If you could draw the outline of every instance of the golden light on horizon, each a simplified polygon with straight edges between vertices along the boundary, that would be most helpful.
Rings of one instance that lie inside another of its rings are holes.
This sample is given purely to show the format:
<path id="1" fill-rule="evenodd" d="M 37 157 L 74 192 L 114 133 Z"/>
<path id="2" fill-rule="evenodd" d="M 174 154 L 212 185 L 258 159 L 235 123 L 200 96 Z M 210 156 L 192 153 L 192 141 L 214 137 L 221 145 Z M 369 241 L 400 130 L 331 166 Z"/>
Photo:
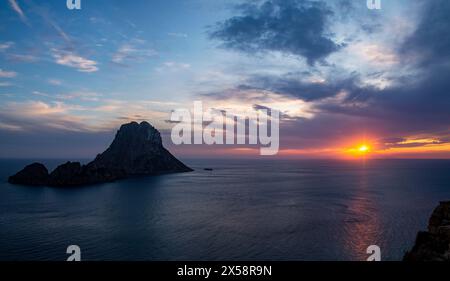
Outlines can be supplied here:
<path id="1" fill-rule="evenodd" d="M 353 147 L 346 150 L 347 153 L 357 157 L 360 156 L 365 156 L 370 153 L 372 149 L 371 146 L 365 143 L 361 143 L 361 144 L 356 145 Z"/>

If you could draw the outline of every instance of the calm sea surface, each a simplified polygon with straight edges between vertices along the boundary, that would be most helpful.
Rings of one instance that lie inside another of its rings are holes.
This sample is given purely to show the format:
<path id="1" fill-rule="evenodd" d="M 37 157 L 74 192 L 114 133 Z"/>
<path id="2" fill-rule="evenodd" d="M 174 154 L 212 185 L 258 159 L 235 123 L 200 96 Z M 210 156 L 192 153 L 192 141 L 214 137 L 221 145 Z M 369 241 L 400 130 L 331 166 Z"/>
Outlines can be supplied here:
<path id="1" fill-rule="evenodd" d="M 300 161 L 208 160 L 185 160 L 196 172 L 139 178 L 80 188 L 59 188 L 14 186 L 7 183 L 7 177 L 19 170 L 31 161 L 15 160 L 0 160 L 0 260 L 66 260 L 66 246 L 73 244 L 81 246 L 82 260 L 366 260 L 366 247 L 373 244 L 381 246 L 383 260 L 399 260 L 414 241 L 417 231 L 425 229 L 429 215 L 440 200 L 450 200 L 450 160 L 372 160 L 365 163 L 357 161 L 304 160 Z M 62 161 L 43 161 L 52 168 Z M 204 167 L 212 167 L 214 171 L 203 171 Z"/>

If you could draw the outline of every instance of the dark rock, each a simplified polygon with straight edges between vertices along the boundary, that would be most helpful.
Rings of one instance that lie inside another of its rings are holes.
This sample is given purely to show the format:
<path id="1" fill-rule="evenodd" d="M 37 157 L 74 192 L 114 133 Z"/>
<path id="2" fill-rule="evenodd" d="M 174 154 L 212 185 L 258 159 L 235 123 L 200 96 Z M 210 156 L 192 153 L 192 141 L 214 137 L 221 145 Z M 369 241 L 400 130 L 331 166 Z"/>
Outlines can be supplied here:
<path id="1" fill-rule="evenodd" d="M 450 201 L 445 202 L 441 202 L 439 206 L 434 211 L 429 220 L 428 231 L 424 232 L 419 232 L 412 250 L 406 253 L 404 257 L 404 261 L 450 261 Z"/>
<path id="2" fill-rule="evenodd" d="M 115 171 L 115 173 L 123 173 L 127 175 L 143 175 L 163 173 L 168 171 L 177 172 L 183 172 L 192 171 L 172 155 L 163 147 L 160 133 L 152 126 L 146 122 L 139 123 L 134 122 L 124 125 L 122 125 L 110 147 L 103 153 L 97 156 L 95 160 L 87 165 L 89 170 L 105 169 L 109 171 Z"/>
<path id="3" fill-rule="evenodd" d="M 132 122 L 121 126 L 109 148 L 104 152 L 96 156 L 95 160 L 83 166 L 77 162 L 68 162 L 59 166 L 49 175 L 45 167 L 41 165 L 47 173 L 47 177 L 35 185 L 64 186 L 74 186 L 114 181 L 116 180 L 139 175 L 154 175 L 166 173 L 188 172 L 192 170 L 177 159 L 168 151 L 163 147 L 160 133 L 152 126 L 147 122 L 138 123 Z M 29 171 L 24 170 L 20 171 L 22 180 L 21 184 L 31 184 L 32 180 L 29 176 Z M 18 182 L 10 181 L 13 184 Z"/>
<path id="4" fill-rule="evenodd" d="M 59 166 L 51 173 L 48 185 L 54 186 L 75 185 L 79 185 L 84 184 L 85 180 L 82 176 L 83 170 L 83 166 L 78 162 L 68 162 Z"/>
<path id="5" fill-rule="evenodd" d="M 38 186 L 48 184 L 49 176 L 47 168 L 42 164 L 38 163 L 34 163 L 27 166 L 16 174 L 8 178 L 8 182 L 13 184 L 34 185 Z"/>

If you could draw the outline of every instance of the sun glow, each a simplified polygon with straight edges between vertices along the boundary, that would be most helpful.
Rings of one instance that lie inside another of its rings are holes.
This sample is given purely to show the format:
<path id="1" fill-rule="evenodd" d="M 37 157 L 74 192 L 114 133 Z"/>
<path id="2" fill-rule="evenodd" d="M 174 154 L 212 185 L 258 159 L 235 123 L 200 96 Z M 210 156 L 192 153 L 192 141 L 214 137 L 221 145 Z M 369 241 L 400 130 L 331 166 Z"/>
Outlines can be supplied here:
<path id="1" fill-rule="evenodd" d="M 354 156 L 365 156 L 371 152 L 371 148 L 368 144 L 362 143 L 364 144 L 360 144 L 346 150 L 347 153 Z"/>
<path id="2" fill-rule="evenodd" d="M 366 145 L 361 145 L 360 147 L 359 145 L 358 151 L 362 153 L 365 153 L 369 151 L 369 147 Z"/>

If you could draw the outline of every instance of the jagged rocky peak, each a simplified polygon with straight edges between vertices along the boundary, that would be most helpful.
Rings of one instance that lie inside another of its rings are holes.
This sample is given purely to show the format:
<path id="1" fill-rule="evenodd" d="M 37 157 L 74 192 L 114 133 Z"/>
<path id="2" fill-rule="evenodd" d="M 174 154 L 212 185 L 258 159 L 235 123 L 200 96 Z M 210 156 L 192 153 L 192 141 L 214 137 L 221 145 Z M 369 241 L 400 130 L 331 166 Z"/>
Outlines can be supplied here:
<path id="1" fill-rule="evenodd" d="M 412 250 L 406 253 L 404 259 L 406 261 L 450 261 L 450 201 L 443 201 L 433 212 L 429 220 L 428 227 L 428 231 L 423 231 L 419 232 Z"/>
<path id="2" fill-rule="evenodd" d="M 144 121 L 139 124 L 135 122 L 122 125 L 118 131 L 112 143 L 107 150 L 100 154 L 91 162 L 86 165 L 82 165 L 78 162 L 68 162 L 59 166 L 49 175 L 47 169 L 41 164 L 35 163 L 27 167 L 10 178 L 9 182 L 15 184 L 61 186 L 68 186 L 92 184 L 112 181 L 138 175 L 153 175 L 167 173 L 188 172 L 192 170 L 177 159 L 167 150 L 163 147 L 160 132 L 150 124 Z"/>
<path id="3" fill-rule="evenodd" d="M 118 131 L 114 140 L 111 147 L 120 146 L 133 146 L 142 145 L 146 143 L 158 146 L 162 146 L 162 142 L 160 134 L 154 127 L 147 122 L 145 120 L 139 124 L 137 122 L 133 122 L 126 124 L 122 125 Z"/>

